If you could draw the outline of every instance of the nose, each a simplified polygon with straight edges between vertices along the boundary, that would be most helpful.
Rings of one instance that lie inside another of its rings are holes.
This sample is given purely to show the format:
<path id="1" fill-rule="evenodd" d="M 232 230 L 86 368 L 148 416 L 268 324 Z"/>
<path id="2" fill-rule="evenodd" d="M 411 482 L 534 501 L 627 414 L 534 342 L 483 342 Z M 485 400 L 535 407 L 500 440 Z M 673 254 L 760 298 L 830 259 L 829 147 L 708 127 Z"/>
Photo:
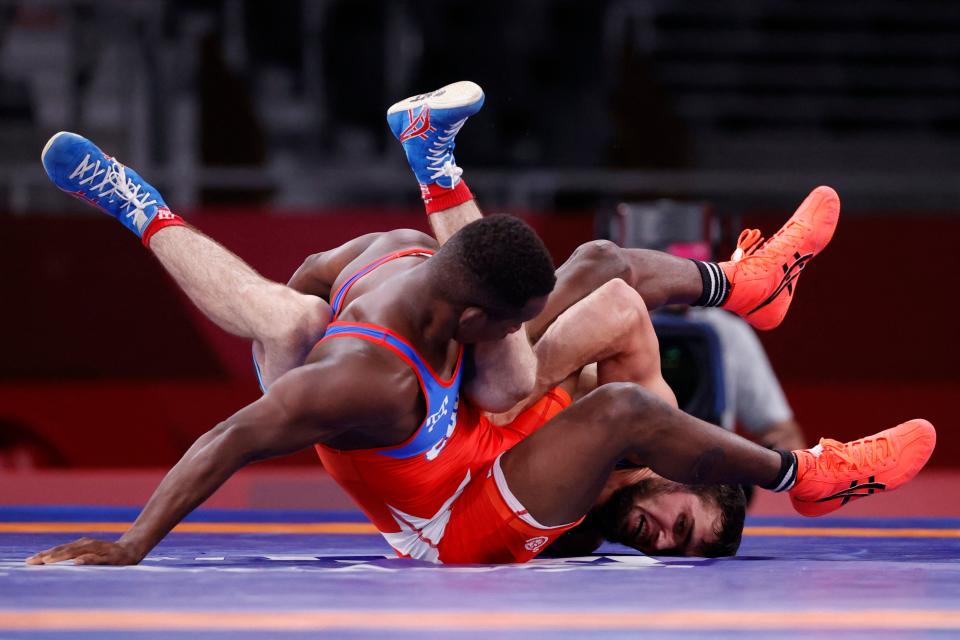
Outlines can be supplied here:
<path id="1" fill-rule="evenodd" d="M 659 551 L 667 549 L 672 549 L 675 545 L 675 543 L 672 531 L 667 531 L 663 529 L 660 529 L 654 542 L 654 548 Z"/>

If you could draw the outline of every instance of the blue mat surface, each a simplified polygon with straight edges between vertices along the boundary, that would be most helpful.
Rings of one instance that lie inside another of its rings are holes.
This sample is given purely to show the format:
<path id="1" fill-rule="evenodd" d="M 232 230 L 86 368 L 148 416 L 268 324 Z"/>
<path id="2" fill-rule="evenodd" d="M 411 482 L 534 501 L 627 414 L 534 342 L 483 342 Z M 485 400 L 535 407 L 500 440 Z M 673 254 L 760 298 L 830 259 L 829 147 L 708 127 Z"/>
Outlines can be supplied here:
<path id="1" fill-rule="evenodd" d="M 956 637 L 960 634 L 960 519 L 751 519 L 739 556 L 726 559 L 648 558 L 609 544 L 594 556 L 564 560 L 540 559 L 525 565 L 449 567 L 396 558 L 377 534 L 173 533 L 138 567 L 25 566 L 22 560 L 34 552 L 87 534 L 114 540 L 118 534 L 76 531 L 37 532 L 52 523 L 129 523 L 137 510 L 75 507 L 0 508 L 0 532 L 22 526 L 23 532 L 0 533 L 0 638 L 143 638 L 314 637 L 321 631 L 333 637 L 478 637 L 609 637 L 720 638 L 811 637 L 853 638 Z M 363 523 L 357 512 L 199 511 L 191 520 L 196 523 Z"/>

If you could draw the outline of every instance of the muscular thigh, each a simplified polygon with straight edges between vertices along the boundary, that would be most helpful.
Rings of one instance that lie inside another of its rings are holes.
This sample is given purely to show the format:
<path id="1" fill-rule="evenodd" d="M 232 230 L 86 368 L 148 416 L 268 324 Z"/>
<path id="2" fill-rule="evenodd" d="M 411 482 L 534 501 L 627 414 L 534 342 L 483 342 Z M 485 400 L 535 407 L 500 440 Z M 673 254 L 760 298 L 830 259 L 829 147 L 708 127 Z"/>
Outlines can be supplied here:
<path id="1" fill-rule="evenodd" d="M 635 396 L 634 385 L 604 385 L 573 404 L 504 454 L 501 463 L 507 485 L 525 508 L 543 525 L 558 525 L 573 521 L 585 514 L 596 500 L 616 462 L 623 453 L 625 439 L 621 435 L 627 431 L 627 425 L 620 424 L 628 413 L 624 409 Z"/>

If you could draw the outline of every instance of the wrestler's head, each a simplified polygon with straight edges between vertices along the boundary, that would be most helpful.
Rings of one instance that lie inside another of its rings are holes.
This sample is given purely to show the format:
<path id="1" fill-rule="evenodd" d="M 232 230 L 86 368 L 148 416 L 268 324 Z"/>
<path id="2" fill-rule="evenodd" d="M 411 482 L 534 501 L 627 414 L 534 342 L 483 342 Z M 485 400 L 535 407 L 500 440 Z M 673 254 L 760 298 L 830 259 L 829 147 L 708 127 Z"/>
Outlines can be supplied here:
<path id="1" fill-rule="evenodd" d="M 654 475 L 619 488 L 592 515 L 607 540 L 629 546 L 649 555 L 677 555 L 717 557 L 734 555 L 740 545 L 745 515 L 745 498 L 741 488 L 727 485 L 709 486 L 693 486 L 676 483 Z"/>
<path id="2" fill-rule="evenodd" d="M 432 270 L 432 278 L 442 296 L 456 312 L 457 330 L 456 339 L 463 343 L 474 343 L 499 339 L 519 329 L 521 325 L 541 312 L 555 283 L 554 267 L 551 257 L 540 239 L 529 226 L 517 218 L 505 215 L 491 215 L 467 225 L 448 240 L 429 262 Z"/>

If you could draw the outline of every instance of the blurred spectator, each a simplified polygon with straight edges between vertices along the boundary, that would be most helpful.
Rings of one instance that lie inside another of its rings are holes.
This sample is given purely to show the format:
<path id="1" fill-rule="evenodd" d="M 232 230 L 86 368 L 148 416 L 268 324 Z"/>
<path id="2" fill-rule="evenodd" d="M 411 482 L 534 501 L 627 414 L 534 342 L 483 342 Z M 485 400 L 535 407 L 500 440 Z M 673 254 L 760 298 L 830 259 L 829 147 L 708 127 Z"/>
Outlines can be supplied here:
<path id="1" fill-rule="evenodd" d="M 729 430 L 739 426 L 740 430 L 763 445 L 792 450 L 806 447 L 804 437 L 763 348 L 753 329 L 741 318 L 717 308 L 689 308 L 683 314 L 690 320 L 707 324 L 716 332 L 721 345 L 725 395 L 725 406 L 720 425 Z"/>
<path id="2" fill-rule="evenodd" d="M 745 320 L 718 308 L 694 308 L 683 306 L 667 308 L 666 313 L 675 313 L 691 321 L 708 325 L 717 335 L 721 353 L 724 394 L 724 408 L 719 421 L 721 426 L 731 431 L 737 428 L 745 435 L 766 446 L 791 450 L 805 448 L 805 439 L 757 335 Z M 711 260 L 713 251 L 707 241 L 669 243 L 664 249 L 673 255 L 699 260 Z"/>

